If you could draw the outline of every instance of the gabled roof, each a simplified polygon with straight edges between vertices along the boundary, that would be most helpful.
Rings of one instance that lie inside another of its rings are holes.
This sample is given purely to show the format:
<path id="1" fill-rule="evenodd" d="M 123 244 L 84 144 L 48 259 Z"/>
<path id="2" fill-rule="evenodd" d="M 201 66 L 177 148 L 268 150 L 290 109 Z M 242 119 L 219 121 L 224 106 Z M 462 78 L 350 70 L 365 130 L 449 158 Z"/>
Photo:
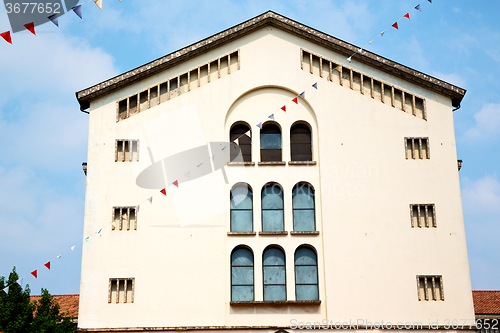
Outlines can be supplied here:
<path id="1" fill-rule="evenodd" d="M 74 318 L 78 318 L 79 298 L 79 294 L 68 294 L 66 295 L 52 295 L 57 301 L 60 307 L 60 313 L 64 314 L 69 311 L 70 316 Z M 39 301 L 42 296 L 38 295 L 29 296 L 31 301 Z"/>
<path id="2" fill-rule="evenodd" d="M 219 33 L 139 67 L 76 93 L 77 100 L 79 101 L 81 110 L 89 108 L 91 100 L 137 81 L 146 77 L 174 66 L 192 57 L 202 54 L 268 25 L 273 26 L 285 31 L 313 42 L 347 57 L 356 52 L 355 60 L 361 62 L 400 78 L 414 83 L 430 90 L 451 98 L 453 107 L 458 107 L 465 94 L 466 90 L 382 57 L 368 51 L 362 50 L 362 54 L 357 53 L 359 47 L 336 38 L 273 12 L 267 12 Z"/>
<path id="3" fill-rule="evenodd" d="M 477 314 L 500 314 L 500 291 L 472 291 L 474 307 L 474 312 Z"/>

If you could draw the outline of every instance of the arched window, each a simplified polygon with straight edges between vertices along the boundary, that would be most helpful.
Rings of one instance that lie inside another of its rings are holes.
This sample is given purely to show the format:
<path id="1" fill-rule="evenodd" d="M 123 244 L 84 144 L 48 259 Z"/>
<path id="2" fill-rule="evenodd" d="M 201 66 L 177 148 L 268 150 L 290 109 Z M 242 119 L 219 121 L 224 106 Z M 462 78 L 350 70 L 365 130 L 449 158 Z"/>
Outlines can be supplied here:
<path id="1" fill-rule="evenodd" d="M 308 125 L 301 123 L 297 123 L 291 127 L 290 132 L 291 156 L 291 161 L 312 161 L 311 131 Z"/>
<path id="2" fill-rule="evenodd" d="M 281 131 L 279 127 L 273 123 L 269 123 L 264 125 L 261 130 L 260 134 L 261 156 L 261 162 L 278 161 L 282 161 L 281 138 Z"/>
<path id="3" fill-rule="evenodd" d="M 263 272 L 264 294 L 264 301 L 273 301 L 286 300 L 286 281 L 285 258 L 285 254 L 280 248 L 272 246 L 266 249 L 263 254 Z"/>
<path id="4" fill-rule="evenodd" d="M 295 253 L 295 274 L 296 296 L 296 300 L 319 300 L 318 282 L 318 278 L 317 257 L 315 252 L 310 248 L 306 246 L 300 246 Z"/>
<path id="5" fill-rule="evenodd" d="M 283 192 L 281 188 L 278 184 L 268 184 L 263 187 L 261 200 L 262 210 L 262 231 L 284 231 L 284 224 L 283 201 Z"/>
<path id="6" fill-rule="evenodd" d="M 231 301 L 254 301 L 254 260 L 252 251 L 244 247 L 238 247 L 232 252 L 231 259 Z"/>
<path id="7" fill-rule="evenodd" d="M 315 231 L 315 206 L 314 189 L 308 184 L 301 183 L 294 186 L 292 193 L 293 217 L 293 223 L 294 231 Z"/>
<path id="8" fill-rule="evenodd" d="M 238 139 L 238 141 L 233 145 L 231 145 L 230 154 L 230 161 L 235 160 L 240 152 L 241 150 L 242 157 L 244 162 L 251 162 L 251 136 L 245 134 L 251 130 L 246 124 L 236 124 L 231 128 L 230 133 L 230 141 L 232 142 Z"/>
<path id="9" fill-rule="evenodd" d="M 247 184 L 239 183 L 234 185 L 230 193 L 230 228 L 232 232 L 244 232 L 253 231 L 253 201 L 252 190 Z"/>

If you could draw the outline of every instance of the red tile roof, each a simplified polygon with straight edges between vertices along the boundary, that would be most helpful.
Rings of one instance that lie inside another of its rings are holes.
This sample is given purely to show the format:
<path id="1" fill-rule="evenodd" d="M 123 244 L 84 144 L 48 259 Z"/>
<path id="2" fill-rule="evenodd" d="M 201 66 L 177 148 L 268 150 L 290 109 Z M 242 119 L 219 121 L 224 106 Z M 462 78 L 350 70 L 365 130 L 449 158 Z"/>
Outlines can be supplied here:
<path id="1" fill-rule="evenodd" d="M 472 291 L 473 296 L 474 310 L 476 314 L 500 314 L 500 291 Z"/>
<path id="2" fill-rule="evenodd" d="M 78 294 L 69 294 L 67 295 L 53 295 L 57 301 L 60 307 L 60 312 L 65 314 L 68 310 L 70 315 L 74 318 L 78 318 L 79 296 Z M 41 296 L 37 295 L 33 296 L 30 296 L 31 301 L 37 301 L 41 299 Z"/>

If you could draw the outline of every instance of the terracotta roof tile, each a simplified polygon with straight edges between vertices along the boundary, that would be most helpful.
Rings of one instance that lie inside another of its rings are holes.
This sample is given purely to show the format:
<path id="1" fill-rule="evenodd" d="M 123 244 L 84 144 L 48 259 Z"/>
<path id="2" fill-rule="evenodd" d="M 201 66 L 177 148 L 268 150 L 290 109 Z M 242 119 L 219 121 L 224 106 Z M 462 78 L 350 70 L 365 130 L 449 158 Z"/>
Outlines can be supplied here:
<path id="1" fill-rule="evenodd" d="M 71 316 L 75 318 L 78 318 L 79 299 L 79 295 L 77 294 L 69 294 L 67 295 L 53 295 L 59 304 L 61 313 L 66 313 L 68 310 L 70 315 Z M 30 296 L 31 301 L 37 301 L 41 299 L 41 295 L 33 295 L 35 296 Z"/>
<path id="2" fill-rule="evenodd" d="M 474 308 L 476 314 L 500 314 L 500 291 L 472 291 L 473 298 Z"/>

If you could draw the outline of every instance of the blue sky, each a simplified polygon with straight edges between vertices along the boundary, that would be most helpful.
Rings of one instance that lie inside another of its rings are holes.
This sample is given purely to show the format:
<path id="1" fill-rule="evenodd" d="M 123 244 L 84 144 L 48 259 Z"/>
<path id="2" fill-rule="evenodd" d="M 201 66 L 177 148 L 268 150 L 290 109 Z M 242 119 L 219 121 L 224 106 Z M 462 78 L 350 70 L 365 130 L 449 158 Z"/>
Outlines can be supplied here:
<path id="1" fill-rule="evenodd" d="M 71 12 L 59 18 L 59 29 L 50 23 L 36 27 L 37 37 L 26 31 L 13 34 L 13 46 L 0 39 L 0 136 L 2 143 L 0 165 L 0 256 L 0 275 L 7 276 L 14 265 L 36 295 L 44 287 L 54 294 L 79 293 L 80 261 L 84 211 L 85 179 L 81 166 L 87 155 L 88 116 L 80 111 L 74 93 L 118 74 L 136 67 L 270 10 L 361 47 L 386 28 L 388 32 L 369 46 L 368 50 L 461 87 L 467 90 L 461 109 L 454 113 L 458 158 L 465 160 L 460 176 L 470 268 L 473 289 L 500 289 L 500 170 L 500 25 L 497 15 L 500 10 L 500 2 L 442 1 L 422 1 L 422 13 L 412 9 L 420 1 L 311 1 L 299 0 L 277 1 L 205 1 L 125 0 L 104 0 L 104 10 L 100 10 L 91 2 L 83 5 L 83 21 Z M 11 30 L 4 8 L 0 12 L 0 32 Z M 400 20 L 398 32 L 389 26 L 409 11 L 411 20 Z M 50 273 L 42 265 L 50 259 L 53 265 Z M 36 281 L 29 273 L 39 267 L 39 277 Z M 61 259 L 55 257 L 63 251 Z M 75 252 L 69 249 L 76 244 Z"/>

